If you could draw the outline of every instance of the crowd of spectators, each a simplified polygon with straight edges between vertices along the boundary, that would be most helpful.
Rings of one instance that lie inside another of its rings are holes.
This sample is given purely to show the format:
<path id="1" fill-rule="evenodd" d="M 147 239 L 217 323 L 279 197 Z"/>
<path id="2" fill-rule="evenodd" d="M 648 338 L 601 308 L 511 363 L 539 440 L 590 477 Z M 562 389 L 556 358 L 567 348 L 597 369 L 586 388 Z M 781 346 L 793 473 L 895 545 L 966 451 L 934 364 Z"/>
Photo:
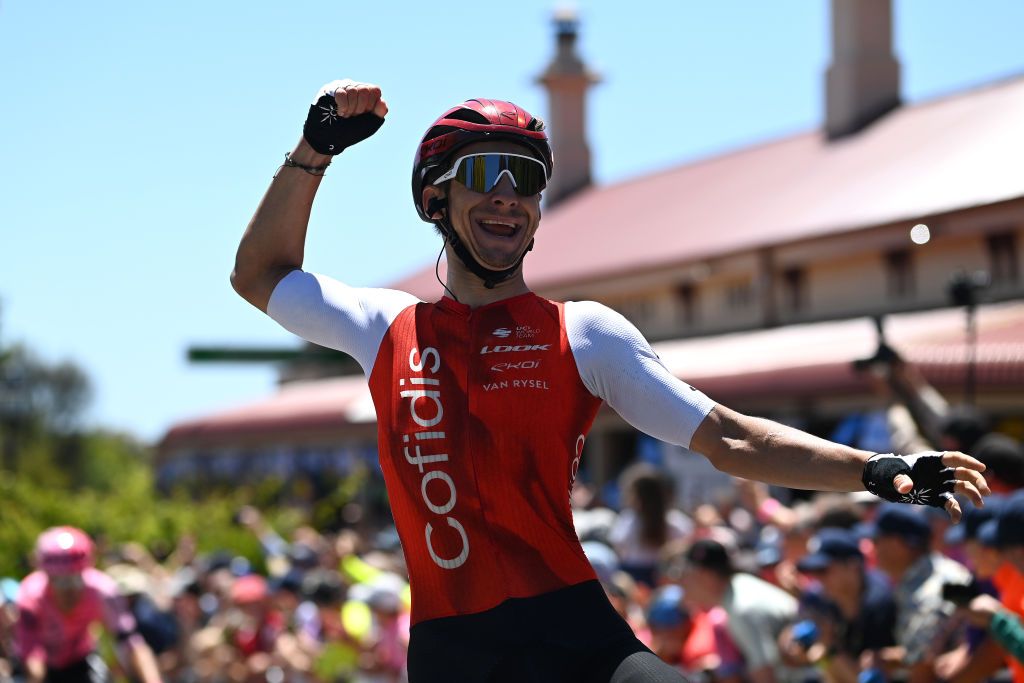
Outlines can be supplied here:
<path id="1" fill-rule="evenodd" d="M 963 523 L 953 527 L 942 510 L 885 503 L 867 493 L 799 495 L 740 480 L 713 501 L 680 510 L 665 469 L 644 461 L 627 468 L 619 479 L 618 510 L 607 506 L 599 493 L 580 481 L 574 494 L 575 519 L 583 547 L 614 607 L 653 651 L 696 683 L 881 683 L 885 681 L 974 683 L 989 680 L 1024 681 L 1024 454 L 1015 439 L 974 429 L 954 415 L 948 422 L 942 446 L 969 451 L 989 466 L 987 476 L 994 494 L 983 509 L 967 506 Z M 302 526 L 283 539 L 253 507 L 241 509 L 236 520 L 258 538 L 264 555 L 258 571 L 245 559 L 226 552 L 200 555 L 188 536 L 160 563 L 137 543 L 99 550 L 98 564 L 115 583 L 166 681 L 188 683 L 308 682 L 399 683 L 404 680 L 411 600 L 400 547 L 393 529 L 370 536 L 350 530 L 327 534 Z M 0 677 L 18 673 L 18 579 L 0 580 Z M 113 643 L 101 641 L 100 652 L 110 655 Z"/>

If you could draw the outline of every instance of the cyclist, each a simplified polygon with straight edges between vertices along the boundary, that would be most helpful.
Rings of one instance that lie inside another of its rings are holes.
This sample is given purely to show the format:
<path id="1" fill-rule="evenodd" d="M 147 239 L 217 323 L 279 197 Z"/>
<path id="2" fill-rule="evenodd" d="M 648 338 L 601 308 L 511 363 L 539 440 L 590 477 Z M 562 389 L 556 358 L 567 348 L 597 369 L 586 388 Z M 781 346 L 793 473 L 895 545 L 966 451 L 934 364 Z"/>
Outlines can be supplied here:
<path id="1" fill-rule="evenodd" d="M 111 680 L 110 673 L 102 659 L 96 652 L 96 641 L 91 628 L 101 623 L 116 642 L 118 654 L 142 683 L 158 683 L 161 679 L 153 653 L 137 631 L 135 622 L 113 579 L 93 566 L 93 543 L 83 531 L 73 527 L 63 526 L 48 529 L 38 537 L 35 549 L 36 570 L 23 579 L 17 599 L 18 619 L 16 630 L 16 647 L 27 681 L 34 683 L 99 683 Z"/>
<path id="2" fill-rule="evenodd" d="M 827 442 L 790 428 L 733 412 L 669 374 L 640 333 L 620 315 L 594 302 L 552 302 L 534 295 L 523 280 L 522 263 L 541 221 L 541 193 L 551 176 L 553 159 L 543 123 L 513 103 L 477 98 L 448 109 L 428 130 L 415 153 L 411 190 L 418 216 L 437 227 L 447 258 L 446 297 L 428 304 L 395 290 L 357 288 L 301 270 L 306 229 L 315 193 L 334 155 L 377 132 L 389 110 L 378 86 L 346 80 L 324 85 L 310 106 L 301 139 L 279 169 L 241 240 L 231 281 L 238 294 L 306 340 L 352 354 L 366 373 L 377 413 L 379 456 L 411 578 L 413 605 L 408 667 L 411 681 L 677 681 L 680 677 L 643 646 L 611 607 L 574 534 L 569 498 L 586 434 L 603 400 L 634 426 L 662 440 L 694 449 L 730 474 L 798 488 L 849 491 L 867 488 L 887 498 L 944 507 L 955 520 L 961 513 L 954 490 L 980 504 L 988 491 L 979 462 L 961 453 L 874 454 Z"/>

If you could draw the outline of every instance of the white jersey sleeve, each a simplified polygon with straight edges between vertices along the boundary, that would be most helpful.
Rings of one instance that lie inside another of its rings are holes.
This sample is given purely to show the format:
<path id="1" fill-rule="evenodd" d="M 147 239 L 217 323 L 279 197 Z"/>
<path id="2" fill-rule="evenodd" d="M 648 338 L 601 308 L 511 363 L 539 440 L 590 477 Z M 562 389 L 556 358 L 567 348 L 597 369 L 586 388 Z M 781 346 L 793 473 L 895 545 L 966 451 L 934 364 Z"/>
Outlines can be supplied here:
<path id="1" fill-rule="evenodd" d="M 637 329 L 620 314 L 601 304 L 590 301 L 565 303 L 565 320 L 567 335 L 582 381 L 591 394 L 604 400 L 634 427 L 658 439 L 688 448 L 695 431 L 716 404 L 706 395 L 672 375 Z"/>
<path id="2" fill-rule="evenodd" d="M 294 269 L 279 282 L 272 293 L 267 308 L 268 315 L 290 332 L 308 341 L 349 354 L 358 361 L 367 377 L 371 374 L 381 341 L 391 324 L 401 311 L 419 302 L 413 295 L 396 290 L 353 287 L 325 276 Z"/>

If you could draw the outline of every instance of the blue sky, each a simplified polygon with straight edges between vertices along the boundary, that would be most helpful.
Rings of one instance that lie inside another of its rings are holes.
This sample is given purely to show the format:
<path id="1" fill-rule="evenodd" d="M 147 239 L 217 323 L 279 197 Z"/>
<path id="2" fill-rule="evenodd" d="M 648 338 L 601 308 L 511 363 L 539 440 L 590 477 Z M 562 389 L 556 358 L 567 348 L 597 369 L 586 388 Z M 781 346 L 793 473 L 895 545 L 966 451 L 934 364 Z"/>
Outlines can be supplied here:
<path id="1" fill-rule="evenodd" d="M 184 358 L 190 344 L 293 345 L 297 341 L 235 295 L 227 282 L 237 242 L 279 162 L 297 139 L 308 102 L 322 82 L 347 77 L 380 83 L 392 111 L 380 133 L 339 157 L 323 184 L 311 220 L 306 267 L 360 285 L 385 285 L 433 259 L 439 246 L 429 226 L 417 220 L 409 195 L 409 172 L 415 144 L 427 125 L 450 104 L 475 96 L 510 99 L 545 116 L 545 93 L 532 81 L 554 53 L 551 0 L 521 0 L 515 4 L 454 0 L 436 4 L 405 2 L 176 2 L 0 0 L 0 342 L 26 341 L 49 360 L 74 359 L 90 373 L 96 388 L 89 421 L 157 439 L 172 422 L 243 402 L 272 392 L 275 374 L 272 366 L 191 366 Z M 607 184 L 748 143 L 814 127 L 821 121 L 823 72 L 828 62 L 828 2 L 823 0 L 581 2 L 580 52 L 605 81 L 591 92 L 589 134 L 597 182 Z M 903 65 L 903 96 L 913 102 L 1024 72 L 1018 27 L 1024 26 L 1024 4 L 1017 0 L 896 0 L 896 49 Z"/>

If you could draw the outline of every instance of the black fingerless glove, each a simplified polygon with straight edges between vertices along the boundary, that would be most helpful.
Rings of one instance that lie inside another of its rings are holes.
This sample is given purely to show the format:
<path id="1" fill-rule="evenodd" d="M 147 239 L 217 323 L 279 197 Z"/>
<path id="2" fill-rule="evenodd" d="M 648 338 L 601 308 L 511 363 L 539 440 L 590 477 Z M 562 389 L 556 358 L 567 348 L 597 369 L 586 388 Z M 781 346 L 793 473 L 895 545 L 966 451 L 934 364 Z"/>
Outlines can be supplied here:
<path id="1" fill-rule="evenodd" d="M 347 148 L 373 135 L 384 124 L 384 119 L 370 112 L 348 118 L 344 118 L 338 115 L 333 88 L 324 87 L 320 92 L 315 102 L 311 105 L 303 129 L 303 137 L 316 152 L 326 155 L 337 155 Z"/>
<path id="2" fill-rule="evenodd" d="M 862 481 L 868 491 L 888 501 L 944 508 L 946 502 L 952 498 L 955 484 L 954 468 L 945 466 L 942 462 L 943 453 L 930 451 L 909 455 L 877 454 L 871 457 L 865 464 L 862 476 Z M 912 479 L 914 487 L 908 494 L 898 493 L 893 481 L 898 474 L 906 474 Z"/>

